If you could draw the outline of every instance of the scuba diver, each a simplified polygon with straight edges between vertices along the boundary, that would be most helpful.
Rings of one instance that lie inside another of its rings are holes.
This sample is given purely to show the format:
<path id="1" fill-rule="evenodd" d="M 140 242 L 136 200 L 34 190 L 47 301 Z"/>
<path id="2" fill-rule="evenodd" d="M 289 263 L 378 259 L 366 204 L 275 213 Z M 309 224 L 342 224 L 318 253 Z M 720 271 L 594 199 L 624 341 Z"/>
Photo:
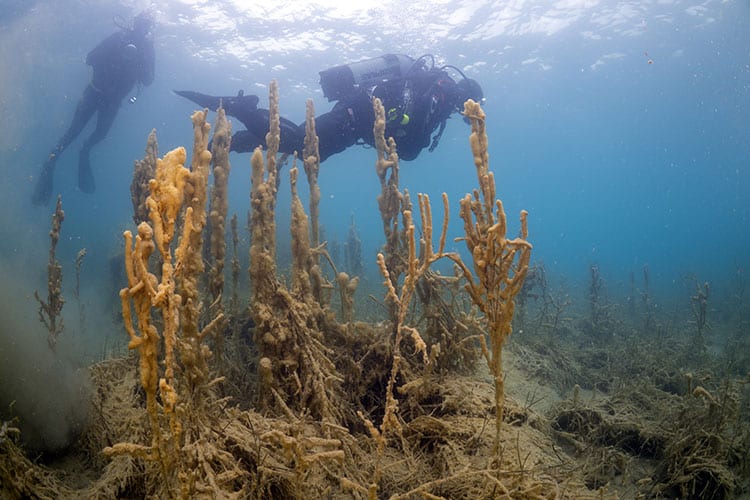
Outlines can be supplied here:
<path id="1" fill-rule="evenodd" d="M 320 71 L 320 82 L 324 95 L 330 102 L 337 101 L 332 110 L 315 118 L 321 162 L 355 144 L 374 145 L 373 126 L 375 118 L 371 100 L 375 96 L 381 100 L 386 111 L 386 137 L 394 137 L 399 158 L 405 160 L 414 160 L 424 148 L 435 149 L 445 128 L 447 119 L 455 112 L 462 112 L 464 102 L 470 98 L 480 103 L 484 92 L 475 80 L 467 78 L 460 69 L 450 65 L 437 67 L 433 55 L 424 55 L 416 59 L 404 55 L 388 54 L 383 56 Z M 211 110 L 216 110 L 221 102 L 227 114 L 236 117 L 247 129 L 233 134 L 230 151 L 251 152 L 258 146 L 266 147 L 265 136 L 269 129 L 269 111 L 258 107 L 258 97 L 240 91 L 237 96 L 217 97 L 190 91 L 175 91 L 175 93 Z M 284 153 L 302 152 L 305 133 L 305 123 L 298 125 L 282 117 L 280 151 Z M 454 70 L 461 78 L 456 82 L 447 71 Z"/>
<path id="2" fill-rule="evenodd" d="M 121 30 L 106 38 L 87 54 L 85 63 L 93 68 L 92 78 L 77 105 L 73 119 L 68 129 L 53 149 L 43 166 L 32 197 L 33 205 L 47 205 L 53 190 L 53 179 L 55 164 L 60 155 L 80 133 L 95 113 L 97 113 L 96 126 L 93 132 L 84 142 L 79 154 L 78 173 L 78 186 L 82 192 L 91 193 L 95 191 L 95 182 L 91 169 L 89 157 L 91 148 L 105 138 L 113 123 L 123 98 L 138 84 L 138 94 L 144 85 L 149 86 L 154 80 L 155 59 L 152 32 L 154 21 L 150 12 L 144 11 L 134 18 L 131 26 L 124 26 L 122 22 L 114 21 Z M 130 98 L 131 103 L 136 101 L 136 95 Z"/>

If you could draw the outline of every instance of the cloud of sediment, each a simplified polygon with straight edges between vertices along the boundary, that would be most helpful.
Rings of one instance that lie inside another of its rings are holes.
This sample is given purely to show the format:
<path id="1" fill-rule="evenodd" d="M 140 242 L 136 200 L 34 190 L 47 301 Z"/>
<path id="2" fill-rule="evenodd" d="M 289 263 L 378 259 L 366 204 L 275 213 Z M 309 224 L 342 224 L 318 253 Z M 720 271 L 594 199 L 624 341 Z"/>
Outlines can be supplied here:
<path id="1" fill-rule="evenodd" d="M 13 425 L 20 428 L 22 440 L 29 450 L 36 452 L 55 452 L 67 447 L 85 425 L 87 413 L 89 382 L 85 368 L 77 369 L 67 354 L 62 338 L 55 353 L 48 347 L 45 329 L 38 320 L 36 303 L 27 294 L 18 292 L 28 286 L 22 278 L 11 273 L 6 262 L 0 265 L 0 282 L 4 283 L 0 290 L 0 419 L 5 421 L 13 419 Z"/>

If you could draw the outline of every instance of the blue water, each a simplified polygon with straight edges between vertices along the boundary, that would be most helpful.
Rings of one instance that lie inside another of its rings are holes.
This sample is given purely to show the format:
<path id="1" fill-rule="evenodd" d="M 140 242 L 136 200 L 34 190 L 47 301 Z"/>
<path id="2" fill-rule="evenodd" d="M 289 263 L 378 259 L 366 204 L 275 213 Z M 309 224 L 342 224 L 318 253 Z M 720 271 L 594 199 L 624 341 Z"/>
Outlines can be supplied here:
<path id="1" fill-rule="evenodd" d="M 303 120 L 305 99 L 312 98 L 319 113 L 330 109 L 318 86 L 318 70 L 388 52 L 436 55 L 440 61 L 456 65 L 484 86 L 492 168 L 515 234 L 520 209 L 528 210 L 534 263 L 544 263 L 553 281 L 566 283 L 574 300 L 584 300 L 590 266 L 595 265 L 613 290 L 649 266 L 652 289 L 665 300 L 690 303 L 684 277 L 691 275 L 727 296 L 750 265 L 750 49 L 750 8 L 746 1 L 534 1 L 286 2 L 280 7 L 241 7 L 242 2 L 172 1 L 153 4 L 156 15 L 157 80 L 132 103 L 124 102 L 108 138 L 94 149 L 91 160 L 99 189 L 92 196 L 76 191 L 76 155 L 86 131 L 58 161 L 55 188 L 62 196 L 66 216 L 57 255 L 63 266 L 68 336 L 82 330 L 73 296 L 75 255 L 83 247 L 87 252 L 80 278 L 88 335 L 96 339 L 125 336 L 117 323 L 116 292 L 123 282 L 118 270 L 123 230 L 133 228 L 129 190 L 133 161 L 142 157 L 147 134 L 156 127 L 161 153 L 193 141 L 189 117 L 194 105 L 172 94 L 170 89 L 190 89 L 212 94 L 258 93 L 266 105 L 268 81 L 279 80 L 282 114 L 295 121 Z M 34 208 L 30 202 L 34 178 L 52 146 L 64 132 L 91 71 L 83 62 L 87 51 L 116 29 L 113 16 L 129 19 L 149 4 L 138 1 L 5 1 L 0 21 L 0 168 L 3 209 L 0 219 L 0 279 L 5 321 L 3 337 L 44 336 L 36 316 L 33 290 L 46 291 L 46 265 L 51 208 Z M 357 146 L 324 162 L 320 173 L 322 221 L 328 240 L 345 240 L 352 215 L 359 228 L 368 265 L 374 270 L 374 256 L 383 240 L 376 200 L 379 187 L 374 170 L 375 152 Z M 441 214 L 439 194 L 447 191 L 452 203 L 451 241 L 462 233 L 457 214 L 458 200 L 476 185 L 466 126 L 459 118 L 451 120 L 437 150 L 401 164 L 401 187 L 431 195 L 436 216 Z M 249 154 L 232 154 L 230 210 L 243 226 L 249 205 Z M 284 181 L 279 202 L 279 232 L 286 232 L 289 193 Z"/>

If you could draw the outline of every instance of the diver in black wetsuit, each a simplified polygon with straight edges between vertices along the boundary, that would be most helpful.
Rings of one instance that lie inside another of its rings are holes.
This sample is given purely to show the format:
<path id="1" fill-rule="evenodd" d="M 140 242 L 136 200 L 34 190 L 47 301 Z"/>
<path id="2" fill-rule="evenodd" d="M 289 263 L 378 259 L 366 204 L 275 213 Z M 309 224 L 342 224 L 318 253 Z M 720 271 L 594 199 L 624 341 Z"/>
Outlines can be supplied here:
<path id="1" fill-rule="evenodd" d="M 386 111 L 386 137 L 392 137 L 396 140 L 399 159 L 414 160 L 425 147 L 432 151 L 437 146 L 448 119 L 453 113 L 462 111 L 464 102 L 470 98 L 481 102 L 484 93 L 476 81 L 468 78 L 457 68 L 450 66 L 436 67 L 433 55 L 426 55 L 416 59 L 402 55 L 389 54 L 384 56 L 326 70 L 320 73 L 324 96 L 330 101 L 337 101 L 332 110 L 316 117 L 316 129 L 319 139 L 320 161 L 355 144 L 374 144 L 373 130 L 374 116 L 371 100 L 374 96 L 380 98 Z M 190 91 L 174 91 L 178 94 L 202 106 L 216 110 L 221 100 L 227 114 L 236 117 L 248 129 L 233 134 L 231 150 L 237 152 L 248 152 L 259 146 L 266 147 L 265 136 L 269 128 L 268 110 L 257 108 L 258 96 L 246 96 L 241 90 L 237 96 L 217 97 Z M 297 125 L 281 117 L 281 153 L 302 152 L 306 124 Z M 448 73 L 449 68 L 461 75 L 457 82 Z"/>
<path id="2" fill-rule="evenodd" d="M 32 202 L 36 205 L 47 205 L 53 190 L 53 178 L 55 163 L 59 156 L 81 132 L 93 115 L 97 113 L 96 127 L 92 134 L 86 139 L 79 153 L 78 185 L 82 192 L 90 193 L 95 190 L 95 183 L 90 165 L 89 156 L 91 148 L 105 138 L 113 123 L 123 98 L 130 92 L 136 84 L 149 86 L 153 81 L 155 62 L 153 41 L 151 32 L 154 23 L 150 12 L 144 12 L 133 18 L 132 27 L 123 28 L 100 42 L 86 57 L 86 64 L 91 66 L 93 70 L 92 78 L 78 104 L 72 121 L 67 131 L 54 148 L 44 164 L 33 193 Z M 131 97 L 131 102 L 135 102 L 135 97 Z"/>

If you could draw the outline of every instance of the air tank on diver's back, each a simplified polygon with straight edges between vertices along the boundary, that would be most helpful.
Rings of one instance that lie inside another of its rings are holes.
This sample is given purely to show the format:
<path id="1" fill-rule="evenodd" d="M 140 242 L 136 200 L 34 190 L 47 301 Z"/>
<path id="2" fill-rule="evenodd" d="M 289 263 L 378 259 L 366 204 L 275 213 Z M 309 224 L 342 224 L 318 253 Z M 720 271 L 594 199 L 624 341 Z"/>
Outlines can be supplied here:
<path id="1" fill-rule="evenodd" d="M 388 54 L 379 57 L 368 59 L 345 65 L 336 66 L 320 72 L 320 84 L 324 95 L 329 101 L 336 101 L 358 90 L 367 90 L 381 82 L 406 76 L 413 67 L 416 60 L 408 56 L 399 54 Z"/>

